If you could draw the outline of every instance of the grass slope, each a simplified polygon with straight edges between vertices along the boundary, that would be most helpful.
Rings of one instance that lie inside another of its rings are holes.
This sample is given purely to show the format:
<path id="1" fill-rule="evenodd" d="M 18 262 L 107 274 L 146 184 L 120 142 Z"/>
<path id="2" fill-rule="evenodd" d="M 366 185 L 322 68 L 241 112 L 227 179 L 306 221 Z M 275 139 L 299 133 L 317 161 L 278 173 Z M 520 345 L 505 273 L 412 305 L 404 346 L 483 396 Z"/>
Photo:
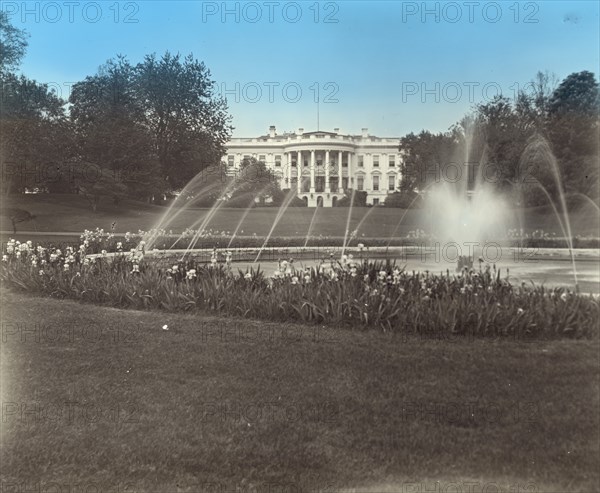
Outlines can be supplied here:
<path id="1" fill-rule="evenodd" d="M 26 210 L 37 217 L 33 220 L 17 225 L 18 231 L 61 232 L 81 233 L 84 229 L 104 228 L 107 232 L 116 220 L 116 231 L 121 233 L 152 229 L 165 212 L 166 207 L 126 200 L 117 207 L 108 201 L 101 202 L 98 212 L 93 212 L 84 197 L 76 195 L 33 194 L 29 195 L 14 195 L 3 197 L 2 208 L 18 208 Z M 275 236 L 298 236 L 303 237 L 307 234 L 314 214 L 313 236 L 345 236 L 348 208 L 331 208 L 319 209 L 316 214 L 314 208 L 289 208 L 274 231 Z M 351 231 L 361 223 L 359 234 L 368 237 L 390 237 L 405 210 L 376 207 L 374 208 L 354 208 L 350 224 Z M 277 208 L 255 208 L 248 214 L 238 234 L 249 236 L 253 234 L 267 236 L 277 213 Z M 524 211 L 525 228 L 553 231 L 562 237 L 556 218 L 548 208 L 537 208 Z M 224 209 L 217 212 L 207 227 L 220 231 L 234 231 L 244 213 L 243 209 Z M 597 234 L 598 215 L 588 210 L 572 216 L 574 234 Z M 196 229 L 207 212 L 207 209 L 190 209 L 180 214 L 168 228 L 178 233 L 195 224 Z M 421 210 L 411 210 L 406 214 L 396 236 L 406 235 L 408 231 L 418 228 L 427 230 L 429 222 L 427 214 Z M 4 231 L 12 231 L 12 226 L 8 218 L 1 216 L 0 229 Z"/>
<path id="2" fill-rule="evenodd" d="M 322 332 L 302 326 L 176 314 L 127 311 L 20 295 L 3 290 L 1 362 L 3 415 L 1 463 L 4 489 L 15 483 L 32 490 L 37 483 L 48 490 L 50 484 L 93 485 L 100 491 L 220 492 L 243 491 L 424 491 L 440 480 L 437 491 L 477 491 L 492 482 L 504 491 L 599 491 L 598 463 L 599 456 L 598 341 L 512 342 L 404 340 L 383 334 L 333 330 Z M 452 489 L 451 481 L 460 485 L 462 490 Z M 408 489 L 413 481 L 420 489 Z M 469 482 L 480 486 L 467 490 Z"/>

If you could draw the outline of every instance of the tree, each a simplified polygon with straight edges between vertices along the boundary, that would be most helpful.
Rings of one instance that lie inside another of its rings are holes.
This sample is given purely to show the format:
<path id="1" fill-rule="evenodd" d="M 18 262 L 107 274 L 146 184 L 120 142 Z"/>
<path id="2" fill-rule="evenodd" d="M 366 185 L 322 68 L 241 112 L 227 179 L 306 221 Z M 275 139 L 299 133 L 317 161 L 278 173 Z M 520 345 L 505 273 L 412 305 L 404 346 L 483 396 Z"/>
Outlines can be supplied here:
<path id="1" fill-rule="evenodd" d="M 24 76 L 19 76 L 3 71 L 0 76 L 2 104 L 0 108 L 0 156 L 5 172 L 3 183 L 3 193 L 22 192 L 29 187 L 54 185 L 62 179 L 54 171 L 68 156 L 71 150 L 69 124 L 64 109 L 64 102 L 45 84 L 41 84 Z"/>
<path id="2" fill-rule="evenodd" d="M 417 135 L 411 133 L 400 139 L 399 150 L 403 156 L 401 167 L 402 179 L 400 185 L 400 191 L 409 191 L 422 190 L 435 180 L 440 180 L 445 167 L 453 160 L 453 149 L 456 143 L 452 133 L 444 134 L 440 133 L 436 134 L 424 130 Z"/>
<path id="3" fill-rule="evenodd" d="M 520 119 L 515 111 L 511 100 L 502 96 L 497 96 L 488 103 L 477 105 L 476 110 L 477 125 L 481 128 L 483 141 L 486 149 L 485 165 L 494 171 L 492 180 L 498 188 L 507 188 L 511 189 L 517 184 L 522 182 L 526 172 L 531 173 L 531 167 L 524 168 L 521 158 L 529 139 L 533 133 L 533 129 L 526 120 Z"/>
<path id="4" fill-rule="evenodd" d="M 0 73 L 5 73 L 15 69 L 19 66 L 21 60 L 24 56 L 26 52 L 28 35 L 25 31 L 14 27 L 10 22 L 8 14 L 4 11 L 0 11 Z"/>
<path id="5" fill-rule="evenodd" d="M 263 205 L 266 199 L 271 198 L 275 203 L 281 202 L 282 197 L 278 178 L 273 171 L 267 168 L 265 163 L 254 158 L 246 158 L 241 161 L 239 172 L 231 179 L 235 182 L 232 185 L 232 199 L 249 201 L 253 197 L 259 200 L 259 204 Z"/>
<path id="6" fill-rule="evenodd" d="M 548 133 L 554 154 L 557 158 L 563 182 L 567 192 L 584 193 L 596 198 L 598 194 L 598 164 L 599 148 L 598 133 L 600 126 L 599 112 L 600 108 L 599 86 L 593 73 L 586 71 L 571 74 L 564 79 L 553 93 L 548 106 Z"/>
<path id="7" fill-rule="evenodd" d="M 159 60 L 155 54 L 146 56 L 143 62 L 136 66 L 136 88 L 148 127 L 153 135 L 154 148 L 159 160 L 161 173 L 170 188 L 174 190 L 181 188 L 200 171 L 204 168 L 218 163 L 225 150 L 224 145 L 229 138 L 232 129 L 225 100 L 216 95 L 215 85 L 206 66 L 189 55 L 182 60 L 179 54 L 175 55 L 166 52 Z"/>
<path id="8" fill-rule="evenodd" d="M 72 105 L 70 113 L 76 133 L 77 152 L 74 158 L 82 163 L 95 163 L 101 176 L 88 177 L 80 177 L 77 184 L 79 191 L 93 197 L 92 208 L 96 208 L 103 195 L 110 197 L 118 203 L 120 197 L 126 193 L 130 196 L 142 199 L 147 199 L 156 194 L 163 191 L 164 185 L 160 180 L 158 159 L 154 151 L 153 137 L 146 125 L 144 113 L 135 90 L 135 71 L 124 57 L 119 56 L 116 60 L 111 60 L 101 67 L 98 73 L 74 85 L 70 100 Z M 89 183 L 90 179 L 99 183 Z"/>
<path id="9" fill-rule="evenodd" d="M 126 194 L 127 188 L 124 184 L 117 181 L 107 173 L 101 172 L 94 180 L 87 177 L 78 177 L 76 180 L 77 191 L 87 199 L 93 211 L 95 213 L 103 198 L 110 197 L 116 205 Z"/>
<path id="10" fill-rule="evenodd" d="M 22 222 L 26 222 L 35 219 L 35 216 L 28 211 L 22 209 L 14 208 L 8 208 L 2 210 L 2 216 L 8 217 L 11 222 L 13 229 L 13 234 L 17 234 L 17 224 Z"/>
<path id="11" fill-rule="evenodd" d="M 0 159 L 4 173 L 2 187 L 3 193 L 22 192 L 28 187 L 47 186 L 49 182 L 57 179 L 56 173 L 51 173 L 68 154 L 70 148 L 68 136 L 68 123 L 64 109 L 65 102 L 45 85 L 22 75 L 18 76 L 10 71 L 17 68 L 26 51 L 27 45 L 27 33 L 12 26 L 7 13 L 0 10 L 0 88 L 1 92 L 0 117 Z"/>
<path id="12" fill-rule="evenodd" d="M 538 71 L 535 77 L 517 95 L 514 102 L 514 109 L 519 119 L 525 122 L 525 126 L 532 128 L 536 132 L 544 134 L 546 131 L 546 125 L 550 100 L 558 84 L 558 80 L 555 74 L 551 73 Z"/>

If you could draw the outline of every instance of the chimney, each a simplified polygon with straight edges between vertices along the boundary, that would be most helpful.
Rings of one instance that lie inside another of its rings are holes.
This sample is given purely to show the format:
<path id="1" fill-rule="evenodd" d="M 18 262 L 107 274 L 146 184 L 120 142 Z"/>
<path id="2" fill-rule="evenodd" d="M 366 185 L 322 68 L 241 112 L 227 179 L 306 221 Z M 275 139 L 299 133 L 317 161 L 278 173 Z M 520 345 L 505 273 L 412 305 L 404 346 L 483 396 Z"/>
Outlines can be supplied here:
<path id="1" fill-rule="evenodd" d="M 365 138 L 369 136 L 368 132 L 368 128 L 362 128 L 362 137 Z"/>
<path id="2" fill-rule="evenodd" d="M 298 130 L 298 134 L 301 135 L 304 133 L 304 128 L 299 128 Z"/>
<path id="3" fill-rule="evenodd" d="M 275 136 L 276 127 L 273 125 L 272 124 L 269 128 L 269 136 L 272 138 L 276 137 Z"/>
<path id="4" fill-rule="evenodd" d="M 334 133 L 339 134 L 339 132 L 340 128 L 334 128 Z"/>

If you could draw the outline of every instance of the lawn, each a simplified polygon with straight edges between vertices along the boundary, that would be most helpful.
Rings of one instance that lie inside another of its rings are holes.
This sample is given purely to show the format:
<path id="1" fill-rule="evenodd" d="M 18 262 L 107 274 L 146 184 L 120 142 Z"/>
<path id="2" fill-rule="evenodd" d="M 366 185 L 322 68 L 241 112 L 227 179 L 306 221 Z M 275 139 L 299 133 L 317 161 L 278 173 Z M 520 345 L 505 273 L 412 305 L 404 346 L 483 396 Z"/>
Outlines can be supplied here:
<path id="1" fill-rule="evenodd" d="M 108 201 L 101 203 L 97 212 L 93 212 L 84 197 L 75 195 L 32 194 L 28 195 L 13 195 L 3 197 L 2 208 L 22 208 L 37 217 L 32 221 L 17 224 L 18 231 L 57 232 L 81 233 L 85 229 L 103 228 L 107 231 L 111 229 L 112 222 L 116 222 L 115 230 L 121 233 L 152 229 L 166 211 L 167 207 L 126 200 L 117 207 Z M 348 208 L 332 208 L 320 209 L 315 213 L 315 208 L 288 208 L 274 232 L 274 236 L 288 236 L 305 237 L 314 215 L 313 235 L 335 236 L 340 237 L 345 235 Z M 390 237 L 405 211 L 400 209 L 376 207 L 372 208 L 354 208 L 350 224 L 351 231 L 360 224 L 358 236 L 373 237 Z M 267 236 L 277 213 L 277 207 L 254 208 L 245 219 L 238 234 L 244 236 Z M 548 207 L 525 210 L 525 229 L 541 229 L 561 235 L 556 219 Z M 244 213 L 243 209 L 224 209 L 218 212 L 207 227 L 219 231 L 234 231 Z M 574 234 L 597 234 L 598 214 L 588 210 L 572 216 Z M 405 216 L 396 234 L 404 236 L 411 230 L 419 228 L 427 230 L 428 218 L 426 212 L 419 210 L 410 210 Z M 179 233 L 196 222 L 196 229 L 208 209 L 192 209 L 184 212 L 167 228 Z M 2 231 L 12 232 L 12 224 L 2 215 L 0 227 Z"/>
<path id="2" fill-rule="evenodd" d="M 2 491 L 219 492 L 382 491 L 489 491 L 599 491 L 599 450 L 598 341 L 486 341 L 461 338 L 429 340 L 384 334 L 192 315 L 123 310 L 27 296 L 2 289 L 1 373 L 2 377 Z"/>

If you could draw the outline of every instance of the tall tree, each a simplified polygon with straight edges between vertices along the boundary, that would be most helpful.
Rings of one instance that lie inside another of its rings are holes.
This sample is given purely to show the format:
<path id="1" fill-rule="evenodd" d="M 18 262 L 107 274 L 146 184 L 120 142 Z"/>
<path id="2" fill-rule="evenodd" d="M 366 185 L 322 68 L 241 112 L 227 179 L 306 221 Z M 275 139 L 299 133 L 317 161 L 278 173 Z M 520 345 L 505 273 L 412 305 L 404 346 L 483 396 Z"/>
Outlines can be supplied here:
<path id="1" fill-rule="evenodd" d="M 25 54 L 27 46 L 27 40 L 28 34 L 23 30 L 14 27 L 10 22 L 8 14 L 4 11 L 0 11 L 0 73 L 9 72 L 17 68 Z"/>
<path id="2" fill-rule="evenodd" d="M 70 114 L 76 131 L 77 141 L 76 160 L 97 168 L 98 172 L 92 175 L 81 175 L 76 183 L 80 191 L 90 197 L 92 208 L 96 208 L 103 196 L 110 196 L 116 203 L 126 193 L 137 198 L 148 198 L 161 190 L 158 169 L 158 160 L 154 150 L 152 135 L 145 123 L 145 117 L 136 93 L 135 70 L 124 57 L 119 56 L 116 60 L 111 60 L 101 67 L 98 73 L 74 85 L 70 100 L 72 104 Z"/>
<path id="3" fill-rule="evenodd" d="M 0 157 L 4 170 L 3 191 L 7 193 L 14 192 L 22 192 L 26 188 L 63 185 L 71 178 L 61 164 L 68 156 L 70 148 L 68 121 L 64 109 L 65 102 L 46 86 L 26 77 L 4 72 L 0 76 L 2 105 L 0 105 Z"/>
<path id="4" fill-rule="evenodd" d="M 423 190 L 433 182 L 440 181 L 449 164 L 453 159 L 454 134 L 450 133 L 444 134 L 440 133 L 436 134 L 423 130 L 417 135 L 411 133 L 401 138 L 399 149 L 403 156 L 401 167 L 402 178 L 400 186 L 401 191 Z"/>
<path id="5" fill-rule="evenodd" d="M 572 193 L 583 193 L 593 198 L 598 198 L 598 184 L 599 150 L 598 132 L 600 128 L 600 95 L 599 86 L 593 73 L 586 71 L 571 74 L 565 78 L 555 90 L 550 100 L 548 108 L 548 131 L 554 153 L 558 160 L 566 191 Z"/>
<path id="6" fill-rule="evenodd" d="M 231 128 L 225 100 L 216 94 L 215 84 L 206 66 L 190 55 L 182 59 L 179 54 L 175 55 L 166 52 L 160 59 L 154 54 L 146 56 L 143 62 L 137 65 L 136 70 L 137 89 L 148 126 L 153 134 L 155 149 L 158 156 L 162 173 L 171 189 L 182 188 L 193 176 L 206 167 L 217 164 L 224 153 L 224 145 L 230 136 Z"/>

